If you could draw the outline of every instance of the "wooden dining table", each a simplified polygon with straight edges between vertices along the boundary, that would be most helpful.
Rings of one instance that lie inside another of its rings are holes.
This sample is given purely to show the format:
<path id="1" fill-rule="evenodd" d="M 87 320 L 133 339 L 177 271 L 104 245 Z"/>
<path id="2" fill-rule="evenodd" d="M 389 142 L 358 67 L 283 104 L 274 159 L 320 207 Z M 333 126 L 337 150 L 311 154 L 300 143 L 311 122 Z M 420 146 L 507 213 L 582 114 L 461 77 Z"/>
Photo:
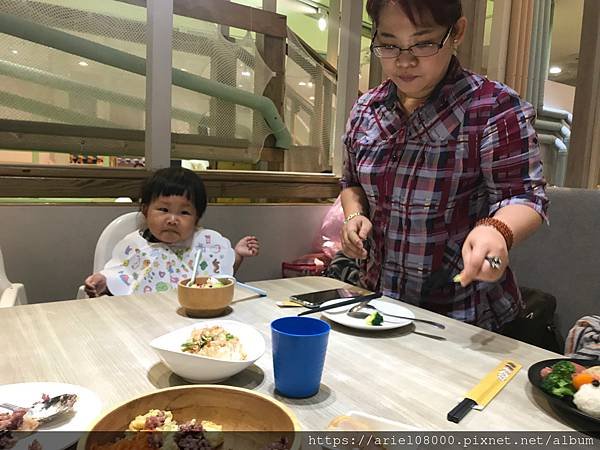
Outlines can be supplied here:
<path id="1" fill-rule="evenodd" d="M 262 333 L 267 344 L 265 354 L 255 364 L 221 384 L 247 388 L 273 396 L 291 408 L 304 430 L 325 430 L 332 418 L 355 411 L 386 418 L 421 430 L 452 431 L 570 431 L 572 427 L 527 380 L 527 368 L 538 361 L 558 357 L 557 354 L 406 304 L 416 317 L 445 323 L 445 331 L 420 323 L 385 331 L 363 331 L 332 323 L 321 387 L 315 396 L 305 399 L 289 399 L 275 393 L 272 363 L 270 322 L 277 318 L 298 314 L 303 308 L 281 308 L 275 302 L 288 299 L 290 295 L 345 286 L 341 281 L 320 277 L 303 277 L 256 282 L 251 284 L 267 291 L 268 297 L 260 297 L 244 288 L 236 287 L 234 302 L 224 318 L 250 324 Z M 0 340 L 2 347 L 0 362 L 0 384 L 47 381 L 77 384 L 94 391 L 101 399 L 107 410 L 133 397 L 159 389 L 188 383 L 167 368 L 148 343 L 158 336 L 201 320 L 188 317 L 178 304 L 176 290 L 164 293 L 65 301 L 19 306 L 0 310 Z M 506 358 L 516 361 L 524 367 L 483 411 L 472 411 L 458 424 L 448 422 L 446 415 L 484 376 Z"/>

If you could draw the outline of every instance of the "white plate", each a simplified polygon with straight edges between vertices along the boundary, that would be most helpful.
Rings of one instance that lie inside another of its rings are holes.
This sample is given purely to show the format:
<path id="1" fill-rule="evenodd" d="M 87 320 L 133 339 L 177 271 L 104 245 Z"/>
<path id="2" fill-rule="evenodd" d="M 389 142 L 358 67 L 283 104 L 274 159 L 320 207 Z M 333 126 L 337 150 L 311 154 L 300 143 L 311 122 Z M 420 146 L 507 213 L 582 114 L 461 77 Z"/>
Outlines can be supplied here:
<path id="1" fill-rule="evenodd" d="M 387 315 L 385 313 L 393 314 L 407 317 L 414 318 L 414 314 L 408 309 L 400 305 L 380 300 L 371 300 L 370 304 L 379 309 L 384 319 L 383 323 L 379 326 L 368 325 L 365 320 L 348 316 L 347 313 L 355 304 L 340 307 L 321 312 L 327 319 L 345 326 L 358 329 L 370 331 L 378 331 L 394 329 L 402 327 L 412 323 L 412 320 L 395 318 Z M 321 305 L 325 306 L 341 301 L 339 300 L 332 300 Z M 367 313 L 369 310 L 365 310 Z"/>
<path id="2" fill-rule="evenodd" d="M 365 428 L 359 431 L 394 431 L 398 432 L 423 431 L 416 427 L 400 422 L 377 416 L 372 415 L 359 411 L 353 411 L 355 410 L 347 412 L 344 416 L 348 417 L 356 421 L 357 424 L 364 424 Z M 354 431 L 349 426 L 345 427 L 341 426 L 336 427 L 330 425 L 327 430 L 338 431 Z"/>
<path id="3" fill-rule="evenodd" d="M 0 403 L 9 403 L 26 407 L 41 399 L 42 394 L 47 394 L 51 397 L 65 393 L 77 394 L 78 398 L 72 413 L 58 420 L 42 425 L 36 430 L 42 433 L 35 432 L 18 441 L 13 449 L 26 449 L 36 438 L 40 443 L 43 449 L 51 449 L 55 450 L 67 448 L 78 441 L 81 436 L 98 416 L 102 408 L 102 402 L 96 394 L 81 386 L 63 383 L 49 382 L 32 382 L 6 385 L 0 385 Z M 0 407 L 0 412 L 8 412 L 8 411 Z"/>
<path id="4" fill-rule="evenodd" d="M 390 439 L 390 432 L 400 433 L 407 432 L 423 432 L 417 427 L 385 418 L 364 413 L 360 411 L 350 411 L 344 415 L 343 420 L 339 421 L 340 417 L 334 418 L 327 428 L 328 431 L 347 433 L 351 432 L 356 433 L 360 433 L 360 438 L 356 436 L 356 440 L 364 438 L 368 440 L 363 448 L 384 448 L 370 442 L 371 439 Z M 415 443 L 402 445 L 402 450 L 418 449 L 420 446 Z M 335 450 L 334 448 L 327 446 L 322 446 L 324 450 Z M 338 446 L 337 449 L 346 448 L 351 448 Z M 333 424 L 334 420 L 339 422 L 335 425 Z"/>
<path id="5" fill-rule="evenodd" d="M 207 320 L 197 322 L 191 325 L 170 332 L 153 340 L 150 345 L 157 353 L 166 366 L 178 375 L 190 382 L 209 383 L 215 383 L 228 378 L 240 372 L 251 365 L 265 353 L 265 341 L 261 333 L 252 326 L 240 322 L 229 320 Z M 181 348 L 182 343 L 188 340 L 193 330 L 216 325 L 220 326 L 230 333 L 239 338 L 247 357 L 244 361 L 231 361 L 183 352 Z"/>

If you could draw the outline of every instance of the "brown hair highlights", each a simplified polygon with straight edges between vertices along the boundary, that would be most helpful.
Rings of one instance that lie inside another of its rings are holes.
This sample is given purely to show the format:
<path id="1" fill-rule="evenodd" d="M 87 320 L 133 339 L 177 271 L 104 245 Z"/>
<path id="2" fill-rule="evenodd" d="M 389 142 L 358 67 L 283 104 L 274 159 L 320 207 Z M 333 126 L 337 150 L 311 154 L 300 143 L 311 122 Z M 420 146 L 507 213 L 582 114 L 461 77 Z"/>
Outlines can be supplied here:
<path id="1" fill-rule="evenodd" d="M 439 25 L 449 27 L 455 24 L 458 19 L 462 16 L 462 7 L 461 0 L 367 0 L 366 9 L 375 26 L 377 26 L 382 8 L 389 3 L 395 3 L 402 9 L 409 19 L 414 25 L 423 24 L 424 19 L 430 16 Z"/>

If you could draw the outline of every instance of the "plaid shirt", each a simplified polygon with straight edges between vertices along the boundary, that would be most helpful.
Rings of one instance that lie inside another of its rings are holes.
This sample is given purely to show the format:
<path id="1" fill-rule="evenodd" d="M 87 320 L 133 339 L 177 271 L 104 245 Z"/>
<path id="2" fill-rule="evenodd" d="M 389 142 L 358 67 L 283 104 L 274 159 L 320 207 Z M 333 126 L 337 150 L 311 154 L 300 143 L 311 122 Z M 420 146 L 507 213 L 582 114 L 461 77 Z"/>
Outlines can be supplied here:
<path id="1" fill-rule="evenodd" d="M 520 100 L 516 93 L 506 86 L 464 70 L 454 57 L 447 75 L 427 102 L 407 117 L 400 109 L 395 85 L 390 79 L 363 95 L 354 105 L 344 138 L 346 152 L 342 180 L 342 188 L 361 186 L 367 196 L 373 229 L 367 243 L 369 255 L 361 276 L 362 283 L 371 290 L 381 290 L 384 294 L 484 328 L 497 329 L 516 318 L 523 305 L 514 275 L 510 269 L 495 283 L 477 281 L 464 288 L 451 279 L 463 269 L 461 250 L 464 241 L 478 219 L 492 215 L 499 209 L 510 204 L 528 205 L 546 219 L 547 200 L 537 137 L 532 125 L 536 114 L 531 105 Z M 424 293 L 423 287 L 429 277 L 443 272 L 442 286 Z"/>

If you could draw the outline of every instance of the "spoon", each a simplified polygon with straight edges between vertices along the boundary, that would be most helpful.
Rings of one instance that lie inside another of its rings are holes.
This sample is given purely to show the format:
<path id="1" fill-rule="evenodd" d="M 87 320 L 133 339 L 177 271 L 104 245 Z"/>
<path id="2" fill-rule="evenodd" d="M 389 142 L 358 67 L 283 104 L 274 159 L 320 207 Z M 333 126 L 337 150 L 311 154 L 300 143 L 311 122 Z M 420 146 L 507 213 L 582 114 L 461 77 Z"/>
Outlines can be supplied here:
<path id="1" fill-rule="evenodd" d="M 200 258 L 203 252 L 203 247 L 199 247 L 196 253 L 195 259 L 194 262 L 194 268 L 192 276 L 190 280 L 188 281 L 187 286 L 190 287 L 194 284 L 196 280 L 197 270 Z"/>
<path id="2" fill-rule="evenodd" d="M 8 403 L 0 403 L 0 407 L 14 411 L 21 409 L 27 409 L 27 415 L 31 418 L 41 423 L 47 423 L 62 415 L 72 411 L 77 398 L 77 394 L 63 394 L 51 398 L 46 401 L 42 400 L 34 403 L 28 408 L 24 408 Z"/>
<path id="3" fill-rule="evenodd" d="M 409 320 L 416 322 L 426 323 L 441 329 L 446 329 L 445 325 L 433 321 L 402 316 L 386 313 L 378 309 L 371 305 L 367 302 L 363 302 L 351 308 L 347 313 L 348 316 L 355 318 L 363 319 L 369 316 L 371 314 L 360 310 L 366 308 L 371 309 L 380 313 L 384 316 L 389 316 L 391 317 Z"/>

